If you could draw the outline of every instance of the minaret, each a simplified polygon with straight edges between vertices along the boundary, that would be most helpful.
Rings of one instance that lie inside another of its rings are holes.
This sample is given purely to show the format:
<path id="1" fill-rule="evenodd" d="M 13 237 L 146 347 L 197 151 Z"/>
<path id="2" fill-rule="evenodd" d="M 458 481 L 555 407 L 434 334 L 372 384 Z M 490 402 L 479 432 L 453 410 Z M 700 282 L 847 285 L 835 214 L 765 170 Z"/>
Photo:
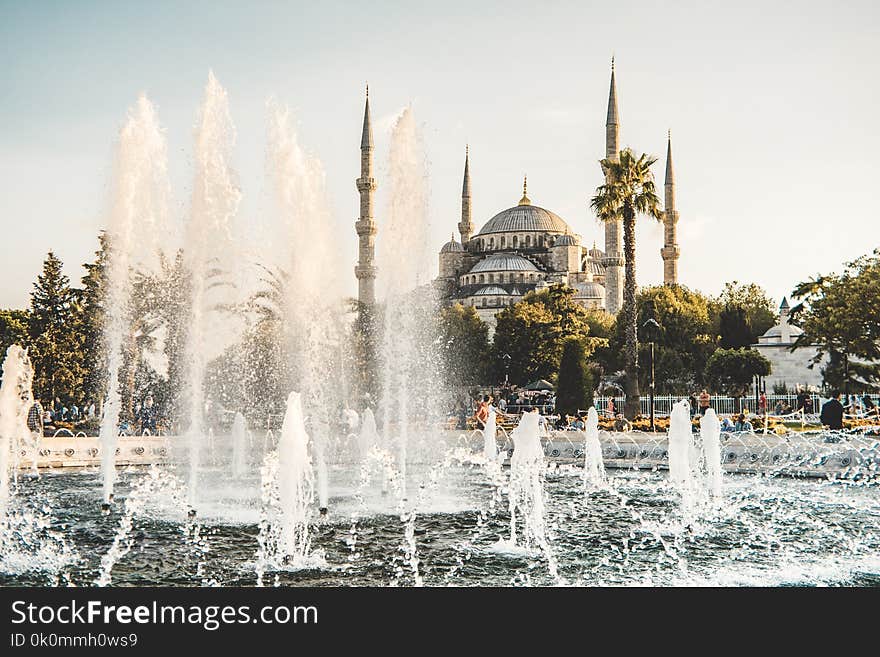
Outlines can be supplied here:
<path id="1" fill-rule="evenodd" d="M 605 222 L 605 245 L 603 263 L 605 267 L 605 308 L 608 313 L 615 314 L 619 311 L 623 304 L 624 257 L 622 251 L 622 220 Z M 614 64 L 614 58 L 612 58 L 611 77 L 606 124 L 606 159 L 614 161 L 618 159 L 620 147 L 619 142 L 619 121 Z M 608 180 L 606 172 L 606 184 Z"/>
<path id="2" fill-rule="evenodd" d="M 361 175 L 356 181 L 356 186 L 360 195 L 360 215 L 356 223 L 356 230 L 359 240 L 359 257 L 355 272 L 358 282 L 358 299 L 361 304 L 372 306 L 375 302 L 375 288 L 376 268 L 374 264 L 376 225 L 373 214 L 374 196 L 376 181 L 373 175 L 373 155 L 374 147 L 370 116 L 369 97 L 369 89 L 367 85 L 361 144 Z"/>
<path id="3" fill-rule="evenodd" d="M 472 219 L 471 194 L 470 187 L 469 160 L 469 148 L 466 144 L 466 156 L 464 170 L 462 193 L 461 216 L 461 220 L 458 227 L 461 237 L 462 247 L 467 248 L 467 242 L 469 241 L 474 230 Z"/>
<path id="4" fill-rule="evenodd" d="M 678 283 L 678 273 L 677 266 L 680 250 L 677 243 L 676 226 L 679 219 L 679 215 L 675 208 L 675 188 L 671 146 L 671 130 L 668 135 L 667 154 L 664 191 L 665 203 L 665 210 L 663 215 L 664 231 L 664 245 L 661 251 L 664 267 L 664 284 L 671 285 Z"/>

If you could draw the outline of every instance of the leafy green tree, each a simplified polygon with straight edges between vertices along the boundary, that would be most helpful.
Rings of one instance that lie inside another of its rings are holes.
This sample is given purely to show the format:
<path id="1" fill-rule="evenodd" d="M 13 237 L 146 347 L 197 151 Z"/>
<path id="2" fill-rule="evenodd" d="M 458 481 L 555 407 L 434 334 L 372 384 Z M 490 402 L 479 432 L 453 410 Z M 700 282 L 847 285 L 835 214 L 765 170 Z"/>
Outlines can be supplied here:
<path id="1" fill-rule="evenodd" d="M 736 349 L 747 347 L 753 343 L 752 333 L 746 319 L 745 309 L 742 306 L 734 305 L 723 306 L 719 314 L 719 322 L 720 344 L 721 348 Z"/>
<path id="2" fill-rule="evenodd" d="M 557 389 L 556 408 L 559 413 L 567 415 L 575 415 L 577 411 L 589 408 L 592 404 L 594 383 L 590 367 L 587 361 L 586 354 L 583 343 L 575 338 L 570 338 L 564 342 L 557 381 Z"/>
<path id="3" fill-rule="evenodd" d="M 440 337 L 440 347 L 443 360 L 446 381 L 453 386 L 483 383 L 486 379 L 486 370 L 489 348 L 488 327 L 479 317 L 473 307 L 460 304 L 454 304 L 441 310 L 439 315 Z"/>
<path id="4" fill-rule="evenodd" d="M 69 279 L 63 272 L 63 263 L 50 250 L 31 294 L 31 303 L 28 329 L 32 346 L 30 354 L 35 371 L 34 385 L 35 393 L 48 400 L 58 397 L 64 403 L 80 400 L 84 370 L 81 310 L 77 292 L 70 287 Z"/>
<path id="5" fill-rule="evenodd" d="M 763 288 L 754 283 L 742 284 L 737 281 L 725 283 L 724 289 L 717 299 L 713 300 L 713 314 L 716 332 L 721 336 L 721 346 L 727 348 L 739 348 L 748 346 L 757 342 L 757 338 L 774 325 L 776 321 L 774 303 Z"/>
<path id="6" fill-rule="evenodd" d="M 706 296 L 683 285 L 659 285 L 642 288 L 637 298 L 637 322 L 642 340 L 639 348 L 641 362 L 648 363 L 650 347 L 646 342 L 655 341 L 654 363 L 656 391 L 661 394 L 687 394 L 702 383 L 706 361 L 717 346 L 717 339 L 713 332 L 710 317 L 710 301 Z M 613 347 L 620 352 L 626 342 L 622 330 L 618 329 L 613 339 Z M 640 370 L 640 385 L 647 388 L 650 380 L 650 369 L 646 367 Z M 656 321 L 660 328 L 645 326 L 649 319 Z"/>
<path id="7" fill-rule="evenodd" d="M 607 344 L 607 339 L 589 336 L 589 323 L 591 314 L 574 300 L 575 291 L 568 286 L 553 285 L 549 289 L 538 292 L 530 292 L 518 303 L 504 309 L 496 315 L 497 323 L 491 353 L 492 374 L 496 381 L 501 381 L 508 371 L 511 383 L 524 384 L 539 378 L 553 380 L 557 375 L 564 342 L 571 338 L 580 339 L 589 355 L 598 347 Z"/>
<path id="8" fill-rule="evenodd" d="M 828 354 L 830 363 L 822 373 L 827 386 L 843 389 L 847 394 L 854 385 L 861 387 L 876 386 L 880 380 L 880 279 L 880 250 L 846 264 L 843 273 L 822 276 L 800 283 L 792 295 L 801 302 L 792 309 L 791 317 L 800 322 L 803 332 L 796 340 L 792 350 L 809 346 L 816 347 L 817 352 L 812 364 L 818 363 Z"/>
<path id="9" fill-rule="evenodd" d="M 638 415 L 640 406 L 638 371 L 638 345 L 636 303 L 636 281 L 635 258 L 636 249 L 635 228 L 636 215 L 648 215 L 659 221 L 662 217 L 659 199 L 655 192 L 654 178 L 650 168 L 656 162 L 656 158 L 644 154 L 637 156 L 628 148 L 621 151 L 617 159 L 604 159 L 600 161 L 607 178 L 606 184 L 599 187 L 591 202 L 591 206 L 603 222 L 622 220 L 624 232 L 625 283 L 623 305 L 618 323 L 622 326 L 625 338 L 624 356 L 626 373 L 625 388 L 626 397 L 625 416 L 631 419 Z"/>
<path id="10" fill-rule="evenodd" d="M 738 408 L 741 403 L 740 399 L 747 394 L 755 376 L 768 376 L 771 372 L 771 363 L 765 357 L 755 350 L 746 348 L 738 349 L 726 349 L 720 348 L 710 356 L 706 365 L 706 377 L 713 388 L 738 399 Z"/>
<path id="11" fill-rule="evenodd" d="M 25 347 L 29 346 L 30 340 L 28 330 L 29 318 L 29 314 L 27 310 L 8 309 L 0 309 L 0 363 L 5 358 L 6 352 L 10 345 L 15 344 Z"/>

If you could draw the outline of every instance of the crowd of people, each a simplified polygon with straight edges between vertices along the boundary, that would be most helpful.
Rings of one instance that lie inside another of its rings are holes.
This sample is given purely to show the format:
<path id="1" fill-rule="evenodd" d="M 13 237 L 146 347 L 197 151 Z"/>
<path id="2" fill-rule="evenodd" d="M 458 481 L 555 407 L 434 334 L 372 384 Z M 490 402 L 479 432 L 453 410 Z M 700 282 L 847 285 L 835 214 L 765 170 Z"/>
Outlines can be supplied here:
<path id="1" fill-rule="evenodd" d="M 76 431 L 87 430 L 92 432 L 97 428 L 95 422 L 99 417 L 95 402 L 91 400 L 84 400 L 81 407 L 74 402 L 68 406 L 56 397 L 49 407 L 44 406 L 40 398 L 35 398 L 29 410 L 27 420 L 28 429 L 35 435 L 53 435 L 60 430 Z M 117 431 L 122 435 L 136 435 L 156 434 L 159 421 L 159 414 L 152 395 L 148 393 L 142 403 L 135 404 L 133 422 L 120 420 Z"/>

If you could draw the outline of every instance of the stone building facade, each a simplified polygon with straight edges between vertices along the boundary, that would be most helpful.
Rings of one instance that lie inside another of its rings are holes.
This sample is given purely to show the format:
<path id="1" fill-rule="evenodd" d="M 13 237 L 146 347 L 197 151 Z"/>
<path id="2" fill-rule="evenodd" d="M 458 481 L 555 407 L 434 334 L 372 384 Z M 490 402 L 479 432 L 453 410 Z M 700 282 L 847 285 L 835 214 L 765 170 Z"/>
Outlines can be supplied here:
<path id="1" fill-rule="evenodd" d="M 789 323 L 790 306 L 784 297 L 779 310 L 779 322 L 758 338 L 758 343 L 751 346 L 771 362 L 771 374 L 765 379 L 768 391 L 775 385 L 785 384 L 788 389 L 793 391 L 798 385 L 822 387 L 822 369 L 828 364 L 827 356 L 811 368 L 810 364 L 817 353 L 816 347 L 802 347 L 792 352 L 791 348 L 798 337 L 803 334 L 802 329 Z"/>

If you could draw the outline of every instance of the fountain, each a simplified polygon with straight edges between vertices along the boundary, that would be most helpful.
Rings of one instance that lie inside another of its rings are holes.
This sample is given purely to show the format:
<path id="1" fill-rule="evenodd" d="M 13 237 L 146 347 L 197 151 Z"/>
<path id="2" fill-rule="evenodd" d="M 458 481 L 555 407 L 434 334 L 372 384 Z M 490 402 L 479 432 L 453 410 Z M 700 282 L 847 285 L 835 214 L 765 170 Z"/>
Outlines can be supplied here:
<path id="1" fill-rule="evenodd" d="M 22 449 L 32 454 L 36 447 L 27 425 L 28 412 L 33 404 L 32 391 L 33 369 L 26 350 L 14 344 L 8 347 L 3 365 L 3 375 L 0 387 L 0 520 L 4 516 L 10 492 L 10 479 L 16 476 L 18 463 Z"/>
<path id="2" fill-rule="evenodd" d="M 363 413 L 360 429 L 358 436 L 358 446 L 362 462 L 366 459 L 368 454 L 374 447 L 378 447 L 380 439 L 377 430 L 374 414 L 370 408 L 366 408 Z"/>
<path id="3" fill-rule="evenodd" d="M 588 413 L 584 436 L 584 484 L 585 490 L 595 489 L 604 485 L 606 481 L 606 474 L 603 460 L 601 444 L 599 440 L 598 415 L 595 408 L 591 406 Z"/>
<path id="4" fill-rule="evenodd" d="M 690 414 L 690 406 L 686 399 L 674 404 L 670 417 L 670 426 L 668 436 L 668 449 L 669 479 L 678 490 L 685 496 L 689 495 L 693 488 L 693 474 L 692 469 L 695 450 Z"/>
<path id="5" fill-rule="evenodd" d="M 241 412 L 236 412 L 233 422 L 232 429 L 232 456 L 231 469 L 233 477 L 243 477 L 246 467 L 247 431 L 245 419 Z"/>
<path id="6" fill-rule="evenodd" d="M 509 438 L 493 410 L 483 432 L 444 431 L 438 410 L 448 402 L 436 356 L 435 303 L 431 288 L 425 152 L 411 107 L 400 112 L 391 132 L 386 211 L 378 235 L 378 384 L 357 399 L 379 399 L 358 418 L 345 373 L 352 317 L 341 304 L 351 264 L 338 243 L 339 227 L 328 207 L 323 168 L 302 146 L 289 110 L 273 102 L 268 107 L 267 177 L 276 213 L 266 212 L 272 238 L 248 234 L 254 245 L 241 248 L 278 277 L 274 307 L 264 309 L 273 330 L 260 334 L 273 369 L 263 379 L 265 361 L 239 356 L 238 328 L 253 329 L 246 267 L 240 265 L 234 221 L 241 195 L 230 165 L 234 134 L 225 91 L 210 74 L 196 128 L 194 189 L 183 253 L 189 295 L 183 295 L 186 359 L 168 370 L 186 390 L 174 410 L 182 418 L 181 435 L 144 445 L 115 437 L 122 404 L 118 392 L 132 272 L 143 271 L 158 244 L 168 249 L 173 231 L 161 229 L 167 199 L 164 138 L 149 101 L 139 98 L 120 134 L 109 237 L 107 344 L 111 353 L 101 452 L 91 438 L 34 440 L 23 424 L 30 404 L 27 353 L 15 347 L 7 353 L 0 400 L 0 585 L 238 585 L 245 583 L 296 585 L 536 585 L 822 583 L 876 585 L 880 580 L 880 520 L 875 512 L 880 480 L 880 443 L 872 427 L 856 432 L 725 435 L 723 443 L 714 411 L 705 413 L 696 442 L 686 402 L 674 407 L 668 437 L 651 433 L 599 431 L 598 414 L 590 408 L 585 431 L 540 431 L 538 413 L 525 413 Z M 272 380 L 265 399 L 235 399 L 236 367 L 247 380 Z M 259 476 L 252 470 L 247 423 L 267 428 Z M 51 476 L 10 478 L 23 454 L 54 468 Z M 114 448 L 121 448 L 119 463 L 130 463 L 133 448 L 147 451 L 114 482 Z M 90 471 L 66 466 L 103 458 L 101 487 Z M 200 450 L 216 438 L 218 459 L 201 458 Z M 212 368 L 223 357 L 236 362 L 218 378 Z M 280 432 L 273 418 L 287 396 Z M 234 414 L 228 444 L 223 419 Z M 95 506 L 98 496 L 108 505 L 104 518 Z"/>
<path id="7" fill-rule="evenodd" d="M 720 440 L 721 426 L 714 410 L 710 408 L 704 414 L 701 420 L 700 425 L 704 461 L 707 475 L 707 487 L 710 495 L 717 498 L 721 496 L 722 488 L 722 470 Z"/>
<path id="8" fill-rule="evenodd" d="M 230 279 L 237 271 L 232 225 L 242 196 L 230 163 L 235 134 L 229 111 L 227 93 L 210 71 L 195 131 L 195 158 L 196 168 L 190 217 L 184 251 L 185 260 L 190 278 L 191 303 L 186 340 L 187 427 L 186 438 L 189 454 L 189 503 L 194 511 L 196 503 L 201 444 L 207 434 L 205 422 L 205 373 L 208 359 L 219 351 L 228 339 L 223 330 L 230 328 L 222 323 L 217 309 L 230 301 L 230 291 L 235 288 Z"/>
<path id="9" fill-rule="evenodd" d="M 258 582 L 262 583 L 263 575 L 266 569 L 302 568 L 323 563 L 321 552 L 312 553 L 310 526 L 315 495 L 315 480 L 310 449 L 311 442 L 305 426 L 301 393 L 291 392 L 289 396 L 276 452 L 268 454 L 263 470 L 263 516 L 261 520 L 257 561 Z"/>
<path id="10" fill-rule="evenodd" d="M 117 146 L 113 200 L 107 232 L 108 246 L 106 277 L 107 292 L 104 331 L 104 340 L 107 350 L 107 388 L 100 428 L 104 510 L 112 500 L 116 474 L 115 461 L 122 403 L 120 392 L 120 369 L 123 363 L 125 342 L 132 338 L 128 308 L 131 292 L 131 275 L 134 268 L 142 272 L 149 270 L 158 253 L 158 239 L 167 233 L 167 209 L 169 190 L 167 174 L 167 149 L 164 134 L 159 125 L 154 106 L 141 94 L 120 131 Z"/>
<path id="11" fill-rule="evenodd" d="M 382 229 L 384 238 L 378 242 L 380 261 L 387 265 L 379 270 L 379 288 L 383 292 L 385 305 L 381 359 L 382 394 L 380 407 L 385 444 L 395 449 L 405 497 L 406 493 L 407 457 L 413 418 L 418 417 L 423 421 L 436 416 L 429 391 L 437 389 L 430 375 L 436 371 L 436 349 L 427 333 L 426 323 L 432 316 L 435 305 L 433 295 L 428 284 L 430 280 L 428 245 L 430 241 L 427 214 L 427 173 L 423 141 L 411 107 L 405 107 L 397 118 L 392 129 L 389 163 L 390 189 L 387 226 Z M 400 258 L 399 253 L 407 253 L 408 257 Z"/>
<path id="12" fill-rule="evenodd" d="M 487 462 L 494 462 L 498 457 L 496 438 L 497 429 L 496 424 L 496 412 L 494 407 L 490 405 L 489 410 L 489 415 L 485 426 L 483 430 L 483 455 Z"/>

